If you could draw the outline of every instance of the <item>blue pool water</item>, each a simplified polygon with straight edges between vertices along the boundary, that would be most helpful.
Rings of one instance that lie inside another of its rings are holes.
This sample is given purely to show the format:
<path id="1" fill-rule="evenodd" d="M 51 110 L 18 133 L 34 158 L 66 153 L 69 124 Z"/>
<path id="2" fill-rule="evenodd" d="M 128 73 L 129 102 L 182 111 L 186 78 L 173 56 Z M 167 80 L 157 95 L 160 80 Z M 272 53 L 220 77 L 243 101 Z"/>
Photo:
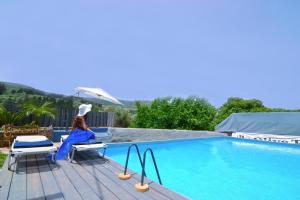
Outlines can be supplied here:
<path id="1" fill-rule="evenodd" d="M 295 145 L 279 144 L 230 138 L 210 138 L 206 139 L 181 140 L 164 142 L 138 143 L 142 153 L 147 147 L 151 147 L 154 151 L 161 177 L 164 186 L 195 200 L 220 200 L 218 199 L 231 200 L 283 200 L 281 199 L 293 200 L 300 199 L 300 147 Z M 108 156 L 124 165 L 129 144 L 119 144 L 115 145 L 110 145 L 107 151 Z M 141 174 L 141 168 L 136 154 L 132 154 L 129 163 L 129 167 L 135 171 Z M 150 163 L 150 157 L 148 154 L 146 173 L 153 180 L 158 183 L 153 166 Z"/>

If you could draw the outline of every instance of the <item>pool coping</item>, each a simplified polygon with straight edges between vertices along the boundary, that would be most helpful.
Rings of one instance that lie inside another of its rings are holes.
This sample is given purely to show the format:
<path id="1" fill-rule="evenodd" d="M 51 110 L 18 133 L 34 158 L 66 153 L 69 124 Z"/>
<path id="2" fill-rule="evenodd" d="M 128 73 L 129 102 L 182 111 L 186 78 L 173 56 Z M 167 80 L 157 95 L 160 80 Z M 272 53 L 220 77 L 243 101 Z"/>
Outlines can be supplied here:
<path id="1" fill-rule="evenodd" d="M 232 138 L 229 136 L 225 136 L 226 135 L 222 136 L 218 136 L 202 137 L 185 138 L 178 138 L 163 140 L 156 140 L 142 141 L 138 141 L 122 142 L 109 142 L 105 144 L 111 145 L 126 144 L 143 143 L 160 143 L 171 142 L 192 140 L 205 139 L 222 138 Z"/>
<path id="2" fill-rule="evenodd" d="M 250 139 L 241 138 L 237 138 L 229 136 L 225 136 L 217 136 L 203 137 L 185 138 L 179 138 L 163 140 L 157 140 L 143 141 L 139 141 L 121 142 L 110 142 L 105 144 L 116 146 L 120 145 L 133 144 L 138 144 L 157 143 L 176 142 L 176 141 L 180 142 L 181 141 L 188 141 L 206 139 L 215 139 L 220 138 L 233 140 L 238 141 L 245 141 L 254 143 L 259 144 L 267 144 L 279 146 L 292 147 L 300 148 L 300 146 L 299 144 L 281 143 L 275 142 Z"/>

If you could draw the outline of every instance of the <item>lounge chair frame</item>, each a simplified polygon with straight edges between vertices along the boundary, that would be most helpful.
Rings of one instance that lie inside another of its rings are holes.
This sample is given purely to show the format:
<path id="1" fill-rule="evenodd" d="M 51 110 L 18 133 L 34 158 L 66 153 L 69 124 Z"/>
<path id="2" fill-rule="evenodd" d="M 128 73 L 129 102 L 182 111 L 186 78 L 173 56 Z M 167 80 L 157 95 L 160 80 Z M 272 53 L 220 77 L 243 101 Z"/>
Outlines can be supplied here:
<path id="1" fill-rule="evenodd" d="M 72 145 L 71 155 L 70 153 L 69 155 L 69 159 L 71 163 L 73 162 L 75 153 L 78 152 L 83 151 L 98 150 L 103 149 L 103 151 L 102 156 L 98 151 L 99 156 L 103 158 L 105 157 L 106 147 L 107 149 L 107 144 L 103 143 L 96 143 L 94 144 L 88 144 L 76 145 Z"/>
<path id="2" fill-rule="evenodd" d="M 57 147 L 53 146 L 39 147 L 18 148 L 13 148 L 16 141 L 16 139 L 14 139 L 11 149 L 9 152 L 8 159 L 8 170 L 11 170 L 11 166 L 16 163 L 17 165 L 17 161 L 19 157 L 24 156 L 31 155 L 46 154 L 51 155 L 53 163 L 56 163 L 56 159 Z M 15 158 L 15 162 L 11 163 L 11 161 L 13 157 Z"/>

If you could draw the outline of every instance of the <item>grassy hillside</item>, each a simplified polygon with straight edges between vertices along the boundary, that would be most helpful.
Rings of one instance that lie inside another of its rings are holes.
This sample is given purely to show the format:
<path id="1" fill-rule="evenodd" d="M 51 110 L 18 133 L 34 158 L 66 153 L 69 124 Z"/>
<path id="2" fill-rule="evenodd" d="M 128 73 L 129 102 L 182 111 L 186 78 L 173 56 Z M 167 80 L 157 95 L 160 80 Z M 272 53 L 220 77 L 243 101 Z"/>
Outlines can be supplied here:
<path id="1" fill-rule="evenodd" d="M 21 84 L 16 83 L 4 82 L 0 82 L 1 83 L 5 84 L 7 90 L 11 91 L 12 90 L 17 90 L 21 88 L 30 89 L 38 91 L 42 92 L 41 91 L 36 89 L 32 87 Z"/>
<path id="2" fill-rule="evenodd" d="M 102 105 L 103 108 L 108 107 L 120 107 L 125 108 L 131 110 L 135 110 L 135 101 L 125 100 L 118 100 L 124 104 L 123 106 L 116 105 L 109 102 L 104 101 L 100 99 L 94 98 L 90 98 L 80 97 L 61 95 L 63 94 L 50 93 L 25 85 L 16 83 L 6 82 L 0 82 L 0 84 L 4 84 L 6 89 L 6 91 L 1 95 L 0 96 L 0 103 L 2 103 L 7 102 L 9 98 L 17 103 L 21 103 L 27 99 L 42 99 L 46 98 L 46 99 L 54 101 L 54 99 L 57 101 L 70 101 L 71 98 L 75 107 L 76 106 L 82 103 L 90 103 L 95 104 Z M 150 101 L 141 101 L 141 102 L 149 104 L 152 102 Z"/>

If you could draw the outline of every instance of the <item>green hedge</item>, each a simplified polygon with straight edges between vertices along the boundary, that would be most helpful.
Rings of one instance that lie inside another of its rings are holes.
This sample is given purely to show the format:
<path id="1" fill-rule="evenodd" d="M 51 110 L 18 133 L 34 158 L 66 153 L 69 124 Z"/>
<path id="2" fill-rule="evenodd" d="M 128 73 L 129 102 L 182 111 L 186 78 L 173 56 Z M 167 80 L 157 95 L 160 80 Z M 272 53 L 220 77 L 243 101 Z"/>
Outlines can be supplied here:
<path id="1" fill-rule="evenodd" d="M 215 107 L 210 104 L 207 100 L 201 98 L 195 97 L 190 97 L 186 99 L 178 98 L 160 98 L 153 101 L 151 105 L 136 103 L 137 108 L 137 112 L 133 123 L 133 127 L 142 128 L 174 129 L 204 130 L 211 130 L 212 128 L 211 123 L 213 120 L 216 113 Z"/>

